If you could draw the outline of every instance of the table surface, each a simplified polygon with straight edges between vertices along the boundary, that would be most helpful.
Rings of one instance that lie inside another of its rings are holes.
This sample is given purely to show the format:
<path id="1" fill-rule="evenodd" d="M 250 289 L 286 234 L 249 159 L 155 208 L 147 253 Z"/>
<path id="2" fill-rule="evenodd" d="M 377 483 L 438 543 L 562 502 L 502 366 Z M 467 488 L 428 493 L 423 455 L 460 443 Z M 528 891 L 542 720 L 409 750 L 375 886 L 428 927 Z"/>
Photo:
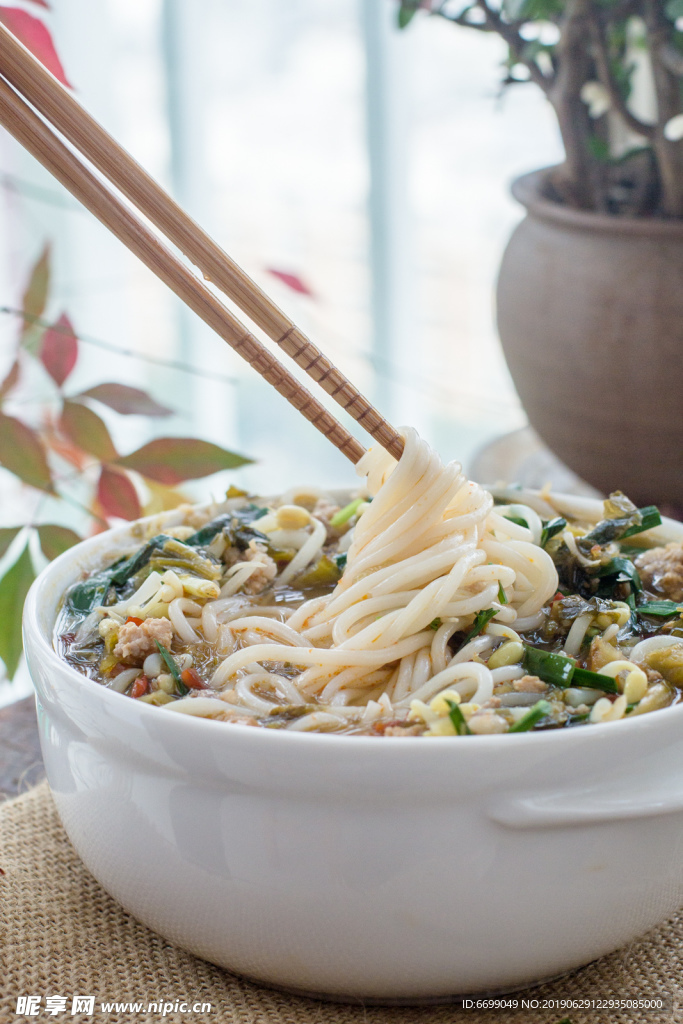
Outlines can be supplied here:
<path id="1" fill-rule="evenodd" d="M 29 789 L 44 778 L 44 771 L 39 742 L 39 737 L 34 698 L 30 697 L 0 709 L 0 801 Z"/>

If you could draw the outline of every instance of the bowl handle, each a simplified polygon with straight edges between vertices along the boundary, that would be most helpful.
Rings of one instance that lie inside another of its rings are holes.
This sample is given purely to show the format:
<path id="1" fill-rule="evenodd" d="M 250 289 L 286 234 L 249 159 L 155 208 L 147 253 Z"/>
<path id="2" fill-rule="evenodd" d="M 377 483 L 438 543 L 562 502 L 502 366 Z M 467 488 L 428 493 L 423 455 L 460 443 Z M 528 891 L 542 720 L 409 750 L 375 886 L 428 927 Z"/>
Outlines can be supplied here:
<path id="1" fill-rule="evenodd" d="M 667 792 L 660 778 L 656 793 L 654 787 L 630 787 L 625 779 L 619 788 L 611 791 L 601 787 L 575 791 L 521 796 L 502 796 L 488 806 L 488 817 L 498 824 L 515 829 L 548 828 L 589 825 L 594 823 L 652 817 L 683 812 L 683 791 L 672 784 Z"/>

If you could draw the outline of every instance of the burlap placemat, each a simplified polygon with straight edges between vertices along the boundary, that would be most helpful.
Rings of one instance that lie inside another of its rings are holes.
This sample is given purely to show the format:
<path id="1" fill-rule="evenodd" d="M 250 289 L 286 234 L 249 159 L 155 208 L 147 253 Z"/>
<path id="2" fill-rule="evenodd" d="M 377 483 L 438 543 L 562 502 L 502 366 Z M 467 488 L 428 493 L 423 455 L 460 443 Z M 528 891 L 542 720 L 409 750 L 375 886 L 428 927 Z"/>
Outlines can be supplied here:
<path id="1" fill-rule="evenodd" d="M 607 1022 L 611 1024 L 656 1024 L 665 1021 L 683 1021 L 683 1010 L 645 1012 L 631 1008 L 593 1011 L 561 1009 L 483 1012 L 450 1007 L 388 1007 L 340 1005 L 290 996 L 249 983 L 177 949 L 132 919 L 103 891 L 77 858 L 59 822 L 46 782 L 0 808 L 0 1022 L 67 1020 L 79 1024 L 127 1024 L 134 1021 L 165 1021 L 171 1024 L 431 1024 L 465 1021 L 476 1024 L 554 1024 L 568 1017 L 572 1024 Z M 683 912 L 642 940 L 559 981 L 516 995 L 539 999 L 583 999 L 590 995 L 606 999 L 634 999 L 674 993 L 674 1005 L 682 1004 L 677 985 L 683 947 Z M 186 1012 L 147 1010 L 149 1002 L 209 1003 L 212 1011 Z M 37 1016 L 16 1015 L 18 998 L 40 996 Z M 94 1012 L 71 1012 L 76 996 L 95 997 Z M 101 1009 L 104 1002 L 144 1003 L 144 1011 Z M 53 996 L 66 1001 L 66 1010 L 48 1015 L 47 1007 L 59 1007 L 59 1001 L 47 1002 Z"/>

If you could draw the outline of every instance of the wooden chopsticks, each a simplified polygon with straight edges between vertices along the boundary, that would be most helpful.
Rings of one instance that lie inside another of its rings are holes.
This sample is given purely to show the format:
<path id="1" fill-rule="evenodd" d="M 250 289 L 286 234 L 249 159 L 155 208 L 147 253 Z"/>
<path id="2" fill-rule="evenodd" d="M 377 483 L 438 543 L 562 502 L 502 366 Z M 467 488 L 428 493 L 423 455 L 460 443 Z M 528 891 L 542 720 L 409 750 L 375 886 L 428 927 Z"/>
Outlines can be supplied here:
<path id="1" fill-rule="evenodd" d="M 221 248 L 204 232 L 71 95 L 1 24 L 0 29 L 0 75 L 16 89 L 0 88 L 0 121 L 13 135 L 189 305 L 355 463 L 365 450 L 216 298 L 135 215 L 129 207 L 79 160 L 77 153 L 89 160 L 112 185 L 228 297 L 392 455 L 399 459 L 404 446 L 400 435 L 355 387 Z M 78 152 L 71 152 L 51 129 L 57 129 Z M 33 112 L 24 99 L 41 113 L 47 124 Z"/>

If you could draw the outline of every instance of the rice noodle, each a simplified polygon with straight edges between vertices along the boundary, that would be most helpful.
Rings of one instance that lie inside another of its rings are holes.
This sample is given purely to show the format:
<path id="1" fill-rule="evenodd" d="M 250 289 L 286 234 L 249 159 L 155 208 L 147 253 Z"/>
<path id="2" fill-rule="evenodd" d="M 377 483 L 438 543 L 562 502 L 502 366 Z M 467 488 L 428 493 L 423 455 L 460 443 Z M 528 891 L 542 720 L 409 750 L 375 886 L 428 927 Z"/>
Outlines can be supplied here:
<path id="1" fill-rule="evenodd" d="M 502 638 L 517 639 L 513 625 L 533 629 L 543 606 L 557 590 L 557 574 L 550 556 L 532 540 L 538 531 L 537 515 L 528 514 L 530 529 L 516 525 L 492 510 L 492 497 L 476 484 L 465 479 L 457 462 L 445 466 L 412 429 L 405 429 L 405 452 L 398 463 L 380 447 L 371 448 L 357 465 L 372 499 L 352 530 L 344 573 L 332 594 L 308 601 L 292 612 L 286 625 L 237 592 L 257 566 L 253 561 L 232 566 L 218 600 L 206 604 L 201 614 L 204 634 L 218 632 L 221 621 L 229 621 L 238 645 L 220 660 L 211 680 L 213 687 L 233 686 L 238 702 L 256 711 L 272 707 L 286 679 L 289 703 L 310 701 L 313 695 L 321 708 L 287 726 L 292 730 L 334 729 L 354 711 L 364 722 L 409 706 L 413 699 L 427 699 L 446 687 L 480 704 L 492 696 L 494 681 L 513 680 L 524 673 L 517 665 L 491 671 L 477 659 Z M 325 542 L 325 525 L 313 517 L 311 530 L 275 583 L 276 588 L 286 584 L 318 557 Z M 494 607 L 496 616 L 485 632 L 452 656 L 448 640 L 477 612 Z M 502 587 L 507 604 L 498 600 Z M 281 674 L 282 666 L 290 666 L 286 677 Z"/>

